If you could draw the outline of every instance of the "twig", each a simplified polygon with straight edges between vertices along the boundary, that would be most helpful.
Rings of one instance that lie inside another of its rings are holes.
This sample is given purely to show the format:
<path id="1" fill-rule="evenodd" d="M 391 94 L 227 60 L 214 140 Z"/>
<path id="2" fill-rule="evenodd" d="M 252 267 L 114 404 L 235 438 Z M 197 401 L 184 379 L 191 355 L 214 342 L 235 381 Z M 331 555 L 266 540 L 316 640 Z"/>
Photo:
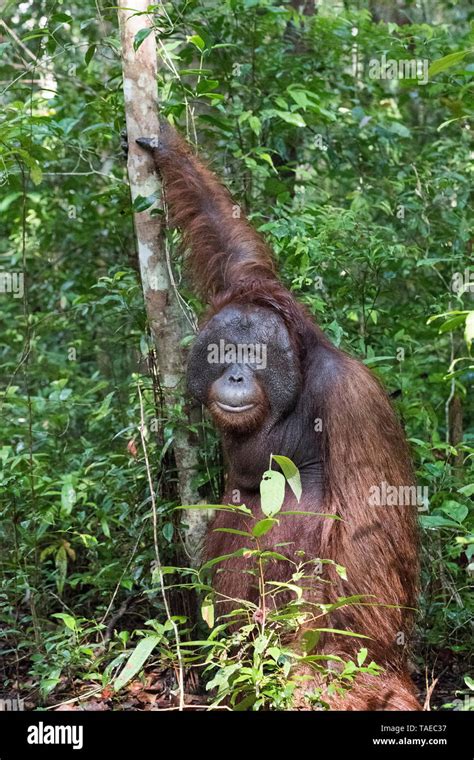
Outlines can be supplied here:
<path id="1" fill-rule="evenodd" d="M 131 563 L 136 552 L 139 542 L 141 539 L 144 530 L 143 526 L 140 531 L 127 563 L 124 568 L 122 573 L 117 583 L 108 606 L 100 622 L 103 625 L 110 612 L 114 602 L 116 596 L 121 586 L 121 582 Z"/>
<path id="2" fill-rule="evenodd" d="M 103 689 L 103 685 L 92 690 L 77 697 L 71 698 L 62 702 L 54 704 L 54 705 L 43 708 L 46 711 L 50 710 L 54 710 L 62 705 L 71 704 L 75 702 L 79 702 L 92 696 L 102 691 Z"/>
<path id="3" fill-rule="evenodd" d="M 167 619 L 171 625 L 174 633 L 178 663 L 179 710 L 184 710 L 184 670 L 178 628 L 176 623 L 172 618 L 167 597 L 159 549 L 158 534 L 158 520 L 154 487 L 149 463 L 144 433 L 145 427 L 145 422 L 143 401 L 140 383 L 137 384 L 140 408 L 140 424 L 139 428 L 144 457 L 151 500 L 152 507 L 153 529 L 153 533 L 156 567 L 159 576 L 160 586 Z"/>
<path id="4" fill-rule="evenodd" d="M 430 700 L 435 687 L 438 682 L 439 677 L 435 678 L 429 686 L 428 679 L 427 667 L 425 670 L 425 675 L 426 695 L 423 707 L 423 711 L 431 711 Z"/>

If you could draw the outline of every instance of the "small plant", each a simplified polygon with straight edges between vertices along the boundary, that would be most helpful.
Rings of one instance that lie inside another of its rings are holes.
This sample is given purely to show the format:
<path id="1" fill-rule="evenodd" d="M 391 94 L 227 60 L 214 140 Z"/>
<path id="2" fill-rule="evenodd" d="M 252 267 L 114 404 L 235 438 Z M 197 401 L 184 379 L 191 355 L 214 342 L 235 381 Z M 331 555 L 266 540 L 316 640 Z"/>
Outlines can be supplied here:
<path id="1" fill-rule="evenodd" d="M 224 563 L 233 557 L 243 556 L 251 562 L 248 572 L 253 572 L 258 582 L 258 601 L 234 600 L 234 608 L 220 617 L 214 627 L 214 602 L 219 603 L 219 594 L 210 591 L 205 598 L 202 607 L 203 616 L 212 630 L 208 640 L 219 645 L 208 647 L 204 674 L 209 678 L 206 688 L 210 691 L 216 690 L 211 707 L 226 701 L 236 710 L 285 709 L 293 706 L 295 695 L 309 691 L 308 702 L 327 710 L 328 706 L 322 699 L 323 688 L 314 688 L 314 675 L 327 689 L 328 695 L 345 692 L 360 672 L 376 675 L 381 670 L 374 662 L 364 666 L 367 649 L 360 650 L 357 663 L 344 661 L 340 656 L 315 652 L 322 633 L 367 638 L 353 631 L 341 631 L 321 626 L 322 622 L 334 609 L 363 601 L 361 596 L 339 598 L 335 604 L 316 603 L 311 594 L 321 565 L 332 564 L 339 575 L 345 578 L 345 568 L 328 559 L 308 558 L 301 551 L 296 561 L 285 554 L 285 545 L 279 544 L 268 550 L 268 539 L 262 546 L 262 537 L 269 536 L 280 521 L 296 515 L 321 514 L 304 510 L 282 510 L 287 484 L 299 502 L 302 494 L 300 474 L 294 463 L 285 456 L 271 455 L 269 469 L 263 474 L 260 489 L 262 515 L 255 515 L 245 506 L 220 505 L 216 508 L 240 511 L 248 518 L 250 529 L 242 532 L 249 545 L 225 557 L 213 558 L 201 568 L 200 579 L 204 584 L 204 574 L 215 565 Z M 272 568 L 283 561 L 288 564 L 288 581 L 272 580 Z M 282 473 L 272 469 L 272 460 L 280 466 Z M 334 515 L 322 515 L 328 519 L 340 519 Z"/>
<path id="2" fill-rule="evenodd" d="M 330 563 L 341 577 L 345 578 L 345 568 L 328 559 L 308 558 L 301 551 L 296 561 L 284 554 L 284 544 L 269 549 L 261 542 L 280 522 L 290 516 L 322 513 L 299 510 L 282 510 L 287 484 L 299 502 L 301 495 L 301 482 L 298 470 L 288 457 L 271 455 L 269 470 L 263 474 L 260 490 L 262 515 L 255 515 L 244 505 L 198 505 L 190 508 L 228 510 L 244 515 L 249 522 L 249 531 L 238 531 L 248 542 L 247 546 L 227 555 L 211 559 L 198 570 L 178 569 L 189 576 L 189 582 L 177 584 L 182 588 L 191 588 L 202 595 L 201 616 L 211 630 L 206 640 L 183 641 L 184 662 L 202 670 L 207 690 L 213 694 L 210 709 L 226 703 L 234 710 L 288 709 L 294 705 L 296 693 L 307 700 L 307 704 L 323 709 L 330 708 L 323 695 L 342 694 L 350 688 L 359 673 L 379 674 L 381 668 L 372 662 L 366 665 L 367 649 L 361 648 L 356 662 L 326 653 L 318 654 L 317 647 L 322 633 L 367 638 L 355 632 L 324 627 L 323 621 L 334 609 L 362 602 L 363 596 L 340 597 L 334 604 L 316 603 L 308 592 L 313 589 L 320 566 Z M 232 600 L 232 610 L 216 615 L 221 598 L 208 580 L 210 570 L 237 557 L 243 557 L 250 562 L 247 571 L 254 574 L 258 582 L 258 600 L 254 602 L 240 599 Z M 115 688 L 119 689 L 140 671 L 153 650 L 158 647 L 171 663 L 176 658 L 165 634 L 171 630 L 171 621 L 162 626 L 149 621 L 155 632 L 141 632 L 142 637 L 115 682 Z M 288 581 L 272 580 L 272 569 L 278 561 L 288 563 Z M 177 572 L 178 568 L 160 568 L 164 575 Z M 282 473 L 271 469 L 272 460 L 280 466 Z M 173 618 L 174 622 L 185 623 L 186 618 Z M 328 519 L 340 519 L 334 515 L 323 515 Z M 314 685 L 316 675 L 318 686 Z"/>

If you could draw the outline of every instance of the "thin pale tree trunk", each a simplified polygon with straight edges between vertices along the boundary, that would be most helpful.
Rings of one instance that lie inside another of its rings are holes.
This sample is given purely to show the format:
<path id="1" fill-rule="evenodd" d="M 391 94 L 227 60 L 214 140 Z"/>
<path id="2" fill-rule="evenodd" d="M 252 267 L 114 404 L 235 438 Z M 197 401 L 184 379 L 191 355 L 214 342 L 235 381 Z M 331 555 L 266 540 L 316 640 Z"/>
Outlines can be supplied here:
<path id="1" fill-rule="evenodd" d="M 123 82 L 128 143 L 128 171 L 132 200 L 140 197 L 160 196 L 160 184 L 153 165 L 152 157 L 134 142 L 140 136 L 154 137 L 159 135 L 157 84 L 157 57 L 155 37 L 153 30 L 135 52 L 134 43 L 138 31 L 152 27 L 151 18 L 145 13 L 149 5 L 148 0 L 119 0 L 118 11 L 122 48 Z M 169 408 L 182 396 L 185 371 L 181 342 L 186 333 L 186 319 L 178 301 L 168 266 L 161 214 L 150 215 L 150 211 L 158 206 L 156 202 L 151 209 L 134 213 L 134 221 L 141 278 L 147 315 L 156 350 L 161 384 L 165 403 Z M 173 446 L 178 476 L 179 495 L 182 504 L 196 503 L 200 498 L 191 484 L 197 470 L 198 456 L 196 443 L 184 425 L 175 429 Z M 193 510 L 185 514 L 185 523 L 189 526 L 184 537 L 192 565 L 198 563 L 208 517 L 202 510 Z"/>

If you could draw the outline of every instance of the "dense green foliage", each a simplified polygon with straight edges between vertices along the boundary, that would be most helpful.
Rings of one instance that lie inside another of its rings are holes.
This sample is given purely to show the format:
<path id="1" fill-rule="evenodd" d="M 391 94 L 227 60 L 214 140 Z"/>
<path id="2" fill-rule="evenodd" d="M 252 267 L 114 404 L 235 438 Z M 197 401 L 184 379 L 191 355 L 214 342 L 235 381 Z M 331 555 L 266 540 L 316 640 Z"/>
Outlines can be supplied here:
<path id="1" fill-rule="evenodd" d="M 443 653 L 450 668 L 458 652 L 463 662 L 456 688 L 463 689 L 472 611 L 468 595 L 472 542 L 474 427 L 472 343 L 474 332 L 472 232 L 468 213 L 472 192 L 472 32 L 469 2 L 426 2 L 423 11 L 407 2 L 407 24 L 376 22 L 364 3 L 323 4 L 315 14 L 303 15 L 287 4 L 257 0 L 193 1 L 157 6 L 155 19 L 160 31 L 160 98 L 165 115 L 184 129 L 239 198 L 274 249 L 285 284 L 300 296 L 335 343 L 362 358 L 383 379 L 400 412 L 413 448 L 419 485 L 428 487 L 429 510 L 420 512 L 424 565 L 416 654 L 420 673 Z M 0 291 L 1 322 L 0 347 L 0 620 L 6 689 L 27 682 L 37 704 L 68 675 L 102 682 L 104 669 L 117 653 L 123 658 L 130 629 L 143 629 L 149 617 L 166 626 L 162 600 L 150 570 L 153 556 L 149 490 L 137 431 L 140 415 L 136 383 L 144 388 L 147 418 L 160 418 L 159 430 L 148 430 L 148 453 L 161 494 L 158 507 L 163 560 L 173 564 L 179 539 L 174 509 L 176 493 L 170 446 L 181 413 L 160 408 L 159 392 L 144 369 L 151 349 L 136 264 L 129 190 L 118 136 L 124 125 L 120 52 L 115 9 L 99 9 L 91 0 L 66 6 L 39 1 L 7 5 L 1 30 L 0 273 L 24 273 L 24 294 Z M 432 67 L 428 78 L 373 78 L 374 63 L 384 58 L 402 62 L 416 60 Z M 211 432 L 200 483 L 217 491 L 219 459 Z M 111 616 L 125 600 L 132 600 L 111 643 L 102 640 Z M 179 282 L 184 296 L 199 311 L 190 283 Z M 172 657 L 172 643 L 160 651 L 164 660 Z"/>

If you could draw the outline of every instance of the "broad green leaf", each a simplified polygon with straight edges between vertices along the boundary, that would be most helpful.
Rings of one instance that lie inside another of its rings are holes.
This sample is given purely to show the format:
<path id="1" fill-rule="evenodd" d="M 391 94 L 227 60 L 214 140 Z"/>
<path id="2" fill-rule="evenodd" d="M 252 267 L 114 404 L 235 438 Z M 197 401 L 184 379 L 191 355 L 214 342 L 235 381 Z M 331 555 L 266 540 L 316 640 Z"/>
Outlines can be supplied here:
<path id="1" fill-rule="evenodd" d="M 470 484 L 464 486 L 458 489 L 458 492 L 463 494 L 466 496 L 472 496 L 474 493 L 474 483 L 470 483 Z"/>
<path id="2" fill-rule="evenodd" d="M 203 619 L 211 629 L 214 627 L 214 618 L 215 620 L 214 611 L 214 604 L 212 595 L 205 596 L 205 598 L 201 606 L 201 614 Z"/>
<path id="3" fill-rule="evenodd" d="M 470 349 L 471 343 L 474 339 L 474 311 L 470 311 L 466 317 L 465 330 L 464 334 L 465 338 L 468 347 Z"/>
<path id="4" fill-rule="evenodd" d="M 114 688 L 117 692 L 136 675 L 142 668 L 144 664 L 154 649 L 158 644 L 162 637 L 157 635 L 152 635 L 144 638 L 140 641 L 132 652 L 126 664 L 114 682 Z"/>
<path id="5" fill-rule="evenodd" d="M 201 570 L 208 569 L 221 562 L 223 562 L 229 559 L 234 558 L 240 557 L 244 555 L 244 553 L 249 553 L 247 554 L 252 555 L 255 553 L 254 550 L 242 548 L 234 552 L 216 557 L 210 560 L 203 565 L 202 564 Z"/>
<path id="6" fill-rule="evenodd" d="M 300 128 L 306 127 L 306 123 L 302 116 L 298 113 L 287 111 L 282 111 L 278 110 L 274 113 L 287 123 Z"/>
<path id="7" fill-rule="evenodd" d="M 66 626 L 68 628 L 73 631 L 77 630 L 78 626 L 75 618 L 69 614 L 65 613 L 53 613 L 52 617 L 62 620 Z"/>
<path id="8" fill-rule="evenodd" d="M 174 534 L 174 527 L 172 523 L 168 522 L 163 525 L 162 529 L 162 533 L 165 539 L 170 543 L 172 542 Z"/>
<path id="9" fill-rule="evenodd" d="M 261 123 L 259 118 L 253 115 L 249 117 L 249 125 L 252 130 L 256 136 L 259 136 L 261 132 Z"/>
<path id="10" fill-rule="evenodd" d="M 53 24 L 58 23 L 70 23 L 73 21 L 72 17 L 68 14 L 60 12 L 53 14 L 50 19 L 50 20 Z"/>
<path id="11" fill-rule="evenodd" d="M 30 165 L 30 176 L 32 181 L 34 185 L 39 185 L 42 180 L 42 171 L 41 167 L 38 162 L 32 161 Z"/>
<path id="12" fill-rule="evenodd" d="M 470 51 L 468 50 L 463 50 L 452 53 L 434 61 L 430 66 L 428 70 L 428 75 L 430 78 L 435 76 L 439 73 L 455 65 L 461 61 Z"/>
<path id="13" fill-rule="evenodd" d="M 290 96 L 295 102 L 299 106 L 304 110 L 311 105 L 311 103 L 305 90 L 288 89 L 287 91 Z"/>
<path id="14" fill-rule="evenodd" d="M 266 581 L 267 585 L 274 586 L 278 588 L 284 588 L 290 590 L 296 594 L 297 599 L 302 598 L 303 591 L 301 587 L 291 583 L 272 581 Z"/>
<path id="15" fill-rule="evenodd" d="M 65 483 L 63 484 L 61 492 L 61 508 L 63 513 L 67 515 L 71 513 L 72 508 L 77 500 L 77 496 L 76 491 L 70 479 L 67 479 Z"/>
<path id="16" fill-rule="evenodd" d="M 186 39 L 188 43 L 190 43 L 194 45 L 202 52 L 205 48 L 205 44 L 204 40 L 198 35 L 196 34 L 194 35 L 188 36 Z"/>
<path id="17" fill-rule="evenodd" d="M 269 517 L 271 517 L 279 512 L 284 501 L 285 493 L 285 477 L 279 472 L 271 470 L 267 470 L 263 475 L 260 485 L 261 505 L 262 512 Z"/>
<path id="18" fill-rule="evenodd" d="M 440 515 L 420 515 L 420 522 L 422 526 L 428 529 L 433 528 L 449 528 L 459 530 L 460 528 L 459 524 L 455 520 L 450 520 Z"/>
<path id="19" fill-rule="evenodd" d="M 301 477 L 298 469 L 291 459 L 285 456 L 279 455 L 272 455 L 272 459 L 276 461 L 279 466 L 280 466 L 285 477 L 298 502 L 299 502 L 302 494 Z"/>
<path id="20" fill-rule="evenodd" d="M 151 33 L 153 31 L 151 27 L 147 27 L 139 30 L 136 34 L 133 42 L 133 46 L 135 53 L 144 41 Z"/>
<path id="21" fill-rule="evenodd" d="M 88 66 L 94 56 L 96 49 L 97 45 L 93 44 L 91 45 L 90 45 L 86 52 L 85 57 L 85 65 Z"/>
<path id="22" fill-rule="evenodd" d="M 461 503 L 457 502 L 453 500 L 447 500 L 441 505 L 441 510 L 451 518 L 455 520 L 460 523 L 462 523 L 468 514 L 469 511 L 467 506 Z"/>
<path id="23" fill-rule="evenodd" d="M 303 640 L 304 651 L 307 656 L 314 650 L 318 643 L 321 635 L 320 631 L 311 629 L 306 631 L 305 631 L 302 638 Z"/>
<path id="24" fill-rule="evenodd" d="M 199 94 L 209 93 L 215 89 L 219 86 L 219 81 L 214 79 L 210 80 L 211 79 L 202 79 L 198 84 L 195 91 Z"/>
<path id="25" fill-rule="evenodd" d="M 116 392 L 112 391 L 104 398 L 100 406 L 97 410 L 93 415 L 96 421 L 105 418 L 109 414 L 111 402 L 113 397 Z"/>
<path id="26" fill-rule="evenodd" d="M 326 604 L 322 603 L 319 605 L 326 614 L 331 612 L 342 607 L 351 605 L 356 604 L 364 603 L 371 595 L 352 595 L 352 596 L 340 598 L 335 602 Z M 347 581 L 347 575 L 343 578 Z M 337 568 L 342 566 L 336 565 L 336 569 Z"/>
<path id="27" fill-rule="evenodd" d="M 140 195 L 135 198 L 132 205 L 133 211 L 137 213 L 141 213 L 151 207 L 155 202 L 157 198 L 155 194 L 153 194 L 147 197 L 141 196 Z"/>
<path id="28" fill-rule="evenodd" d="M 271 518 L 266 518 L 256 523 L 252 530 L 252 535 L 257 538 L 266 534 L 274 525 L 278 524 L 278 520 Z"/>
<path id="29" fill-rule="evenodd" d="M 41 680 L 40 683 L 40 691 L 43 696 L 47 696 L 50 692 L 54 690 L 56 686 L 60 683 L 61 677 L 61 669 L 53 669 L 48 673 L 48 677 Z"/>
<path id="30" fill-rule="evenodd" d="M 281 554 L 273 551 L 262 551 L 260 555 L 262 559 L 273 559 L 287 562 L 288 558 Z"/>

